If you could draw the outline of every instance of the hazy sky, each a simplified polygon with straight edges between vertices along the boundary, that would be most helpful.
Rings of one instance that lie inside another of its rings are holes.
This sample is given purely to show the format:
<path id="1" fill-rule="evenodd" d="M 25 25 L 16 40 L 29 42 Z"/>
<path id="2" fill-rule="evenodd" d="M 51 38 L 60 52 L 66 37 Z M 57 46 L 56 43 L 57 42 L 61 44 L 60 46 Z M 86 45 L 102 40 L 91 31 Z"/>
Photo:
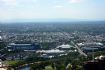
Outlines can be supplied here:
<path id="1" fill-rule="evenodd" d="M 42 20 L 47 19 L 45 20 L 56 19 L 68 19 L 85 20 L 105 20 L 105 0 L 0 0 L 0 21 L 4 22 L 15 21 L 34 21 L 38 19 L 38 20 Z"/>

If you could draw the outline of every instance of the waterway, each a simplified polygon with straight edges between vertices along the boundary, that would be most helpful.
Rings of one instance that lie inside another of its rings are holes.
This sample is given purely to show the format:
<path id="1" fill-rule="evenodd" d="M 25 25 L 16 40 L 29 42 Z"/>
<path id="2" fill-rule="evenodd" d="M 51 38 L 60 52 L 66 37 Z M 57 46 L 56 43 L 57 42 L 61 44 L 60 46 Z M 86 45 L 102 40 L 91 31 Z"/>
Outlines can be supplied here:
<path id="1" fill-rule="evenodd" d="M 30 67 L 24 67 L 19 69 L 17 70 L 30 70 Z"/>

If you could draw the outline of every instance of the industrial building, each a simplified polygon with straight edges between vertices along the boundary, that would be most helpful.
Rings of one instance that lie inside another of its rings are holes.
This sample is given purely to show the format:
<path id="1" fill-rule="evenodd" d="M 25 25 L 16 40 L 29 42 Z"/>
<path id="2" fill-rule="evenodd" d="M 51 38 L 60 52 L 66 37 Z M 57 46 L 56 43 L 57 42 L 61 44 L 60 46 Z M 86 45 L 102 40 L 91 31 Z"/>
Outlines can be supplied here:
<path id="1" fill-rule="evenodd" d="M 17 51 L 15 50 L 24 51 L 32 51 L 39 50 L 40 49 L 40 45 L 36 44 L 20 44 L 10 43 L 7 47 L 8 51 Z"/>
<path id="2" fill-rule="evenodd" d="M 71 50 L 71 49 L 73 46 L 66 44 L 67 45 L 64 44 L 59 46 L 58 45 L 57 49 L 62 50 Z"/>
<path id="3" fill-rule="evenodd" d="M 46 58 L 53 58 L 57 56 L 61 56 L 66 55 L 70 52 L 76 52 L 75 49 L 74 47 L 68 44 L 62 44 L 64 45 L 60 45 L 55 48 L 55 49 L 44 50 L 40 50 L 36 51 L 36 53 L 40 53 L 41 55 L 41 57 Z M 73 48 L 74 48 L 74 49 L 70 49 Z"/>
<path id="4" fill-rule="evenodd" d="M 89 43 L 85 42 L 87 43 L 79 43 L 78 45 L 83 51 L 87 53 L 90 52 L 100 51 L 105 49 L 105 48 L 102 43 L 94 42 Z"/>
<path id="5" fill-rule="evenodd" d="M 52 58 L 57 56 L 61 56 L 59 55 L 63 54 L 61 55 L 66 54 L 65 52 L 58 49 L 52 49 L 50 50 L 43 50 L 43 54 L 41 54 L 41 57 L 46 58 Z"/>

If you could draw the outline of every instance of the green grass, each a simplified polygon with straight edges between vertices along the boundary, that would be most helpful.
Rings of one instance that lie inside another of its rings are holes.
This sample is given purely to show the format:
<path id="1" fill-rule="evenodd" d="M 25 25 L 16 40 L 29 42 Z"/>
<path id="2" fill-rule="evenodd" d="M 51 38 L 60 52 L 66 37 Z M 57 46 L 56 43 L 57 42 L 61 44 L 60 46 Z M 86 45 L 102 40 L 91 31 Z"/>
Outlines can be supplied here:
<path id="1" fill-rule="evenodd" d="M 6 61 L 4 62 L 8 65 L 14 65 L 18 63 L 20 61 Z"/>

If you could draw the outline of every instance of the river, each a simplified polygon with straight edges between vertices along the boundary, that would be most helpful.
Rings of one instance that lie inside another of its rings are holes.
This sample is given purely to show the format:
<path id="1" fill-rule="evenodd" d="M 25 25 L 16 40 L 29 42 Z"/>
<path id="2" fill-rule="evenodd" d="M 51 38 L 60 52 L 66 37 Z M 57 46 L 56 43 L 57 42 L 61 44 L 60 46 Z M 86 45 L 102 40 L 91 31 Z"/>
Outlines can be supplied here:
<path id="1" fill-rule="evenodd" d="M 24 67 L 19 69 L 17 70 L 30 70 L 30 67 Z"/>

